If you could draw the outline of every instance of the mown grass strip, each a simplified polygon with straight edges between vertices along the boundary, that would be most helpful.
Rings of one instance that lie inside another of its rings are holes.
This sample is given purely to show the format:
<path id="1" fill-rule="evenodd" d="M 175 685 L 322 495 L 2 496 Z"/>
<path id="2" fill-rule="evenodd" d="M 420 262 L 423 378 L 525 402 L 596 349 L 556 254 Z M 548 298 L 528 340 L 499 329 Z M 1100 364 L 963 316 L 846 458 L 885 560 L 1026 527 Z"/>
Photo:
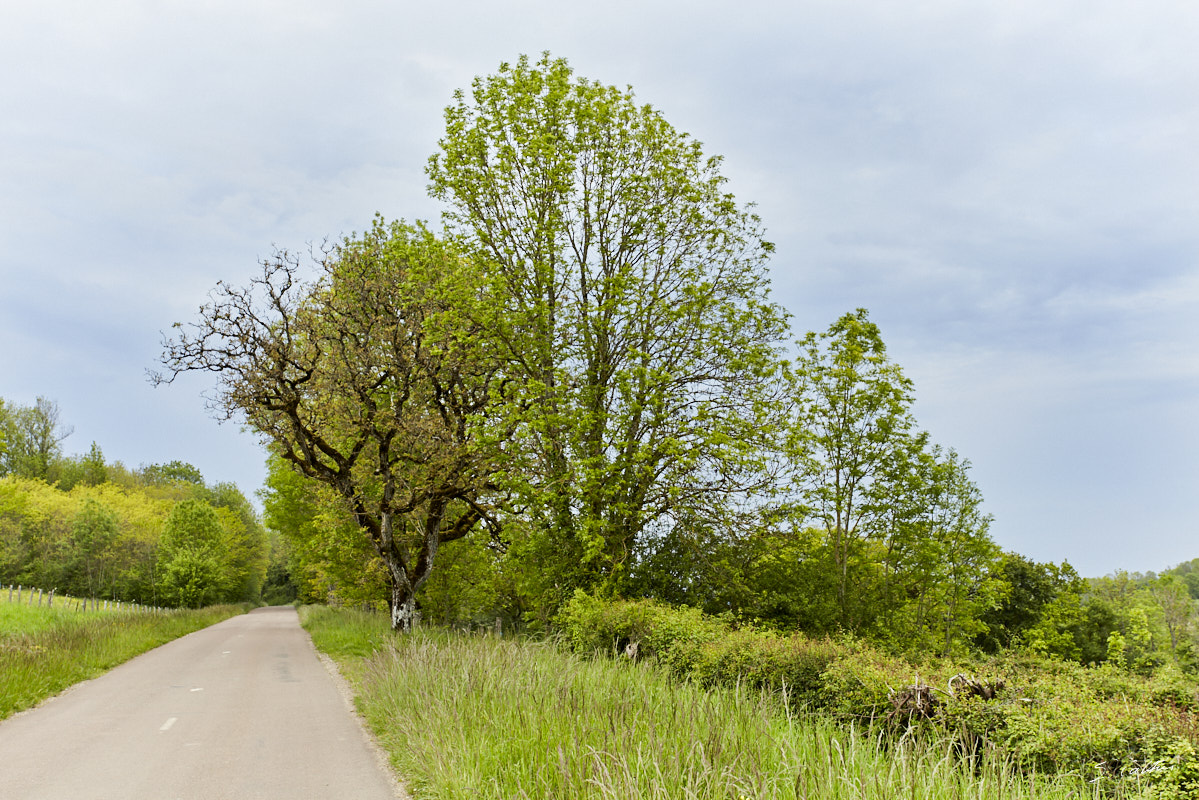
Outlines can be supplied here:
<path id="1" fill-rule="evenodd" d="M 245 611 L 243 606 L 219 606 L 196 610 L 177 610 L 156 612 L 120 610 L 79 612 L 67 609 L 30 607 L 0 602 L 0 720 L 26 709 L 76 683 L 93 678 L 133 657 L 167 642 Z"/>
<path id="2" fill-rule="evenodd" d="M 1095 790 L 1076 779 L 1023 777 L 994 764 L 968 770 L 951 748 L 905 742 L 889 746 L 822 721 L 792 716 L 770 696 L 735 688 L 708 690 L 674 680 L 651 666 L 578 658 L 550 644 L 423 631 L 403 638 L 387 634 L 385 618 L 310 608 L 302 616 L 317 645 L 347 665 L 358 684 L 360 708 L 416 797 L 422 800 L 469 798 L 685 798 L 820 800 L 903 798 L 974 800 L 1097 798 Z"/>

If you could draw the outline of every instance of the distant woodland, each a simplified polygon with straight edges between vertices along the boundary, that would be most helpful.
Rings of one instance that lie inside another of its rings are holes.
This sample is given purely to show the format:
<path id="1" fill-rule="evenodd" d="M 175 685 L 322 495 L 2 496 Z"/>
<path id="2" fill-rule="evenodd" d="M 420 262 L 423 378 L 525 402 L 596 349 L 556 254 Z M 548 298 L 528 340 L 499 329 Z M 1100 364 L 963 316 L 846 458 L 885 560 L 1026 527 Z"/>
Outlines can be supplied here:
<path id="1" fill-rule="evenodd" d="M 206 484 L 198 469 L 182 461 L 131 468 L 106 460 L 99 445 L 93 442 L 85 455 L 65 456 L 63 445 L 74 430 L 62 420 L 56 402 L 40 397 L 32 407 L 0 400 L 0 584 L 31 586 L 68 595 L 158 605 L 196 607 L 222 602 L 257 601 L 262 597 L 270 553 L 268 537 L 252 505 L 235 485 L 227 483 Z"/>

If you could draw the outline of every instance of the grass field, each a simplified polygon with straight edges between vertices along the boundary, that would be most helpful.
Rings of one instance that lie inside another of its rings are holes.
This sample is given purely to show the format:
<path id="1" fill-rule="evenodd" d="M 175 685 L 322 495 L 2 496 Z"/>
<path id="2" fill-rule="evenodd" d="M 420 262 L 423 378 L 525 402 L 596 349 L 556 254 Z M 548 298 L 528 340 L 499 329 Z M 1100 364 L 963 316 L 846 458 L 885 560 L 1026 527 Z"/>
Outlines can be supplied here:
<path id="1" fill-rule="evenodd" d="M 197 610 L 156 611 L 121 609 L 76 611 L 65 598 L 55 598 L 54 606 L 9 602 L 8 591 L 0 591 L 0 719 L 30 707 L 75 683 L 92 678 L 137 655 L 186 634 L 243 612 L 241 606 L 223 606 Z"/>
<path id="2" fill-rule="evenodd" d="M 461 798 L 690 798 L 807 800 L 876 799 L 1014 800 L 1098 797 L 1095 789 L 1069 776 L 1041 779 L 1020 776 L 999 764 L 966 764 L 947 746 L 883 743 L 825 722 L 792 714 L 778 699 L 739 689 L 705 690 L 672 680 L 652 666 L 577 658 L 548 643 L 422 631 L 405 638 L 389 634 L 385 617 L 307 607 L 301 617 L 318 647 L 342 663 L 359 690 L 359 706 L 416 798 L 423 800 Z"/>

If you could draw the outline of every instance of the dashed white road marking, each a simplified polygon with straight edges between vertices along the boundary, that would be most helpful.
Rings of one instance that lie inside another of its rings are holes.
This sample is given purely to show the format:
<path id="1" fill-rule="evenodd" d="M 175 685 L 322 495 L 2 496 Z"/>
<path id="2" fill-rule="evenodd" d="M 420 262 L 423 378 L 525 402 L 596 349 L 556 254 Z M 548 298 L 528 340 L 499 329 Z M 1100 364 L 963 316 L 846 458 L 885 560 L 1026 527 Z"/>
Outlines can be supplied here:
<path id="1" fill-rule="evenodd" d="M 169 717 L 165 722 L 159 729 L 164 732 L 169 730 L 173 726 L 178 719 L 175 717 Z"/>

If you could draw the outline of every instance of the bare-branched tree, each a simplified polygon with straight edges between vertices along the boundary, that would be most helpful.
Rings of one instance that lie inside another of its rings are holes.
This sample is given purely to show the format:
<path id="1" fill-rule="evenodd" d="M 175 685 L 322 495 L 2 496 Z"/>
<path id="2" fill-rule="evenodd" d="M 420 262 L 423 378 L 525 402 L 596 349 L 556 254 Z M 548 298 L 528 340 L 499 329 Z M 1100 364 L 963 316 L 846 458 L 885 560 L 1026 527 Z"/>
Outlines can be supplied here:
<path id="1" fill-rule="evenodd" d="M 162 361 L 167 371 L 151 376 L 156 383 L 169 383 L 184 372 L 210 372 L 220 376 L 213 407 L 225 418 L 240 417 L 264 436 L 274 450 L 302 474 L 332 487 L 344 500 L 388 571 L 392 629 L 409 630 L 413 622 L 416 592 L 431 573 L 441 544 L 462 537 L 478 524 L 499 525 L 488 499 L 494 496 L 494 477 L 502 467 L 507 432 L 487 415 L 492 402 L 503 395 L 505 380 L 482 338 L 476 335 L 477 316 L 490 306 L 469 267 L 453 249 L 422 228 L 377 220 L 370 232 L 316 253 L 317 278 L 304 280 L 304 260 L 282 251 L 262 263 L 262 273 L 243 289 L 220 283 L 195 321 L 165 339 Z"/>

